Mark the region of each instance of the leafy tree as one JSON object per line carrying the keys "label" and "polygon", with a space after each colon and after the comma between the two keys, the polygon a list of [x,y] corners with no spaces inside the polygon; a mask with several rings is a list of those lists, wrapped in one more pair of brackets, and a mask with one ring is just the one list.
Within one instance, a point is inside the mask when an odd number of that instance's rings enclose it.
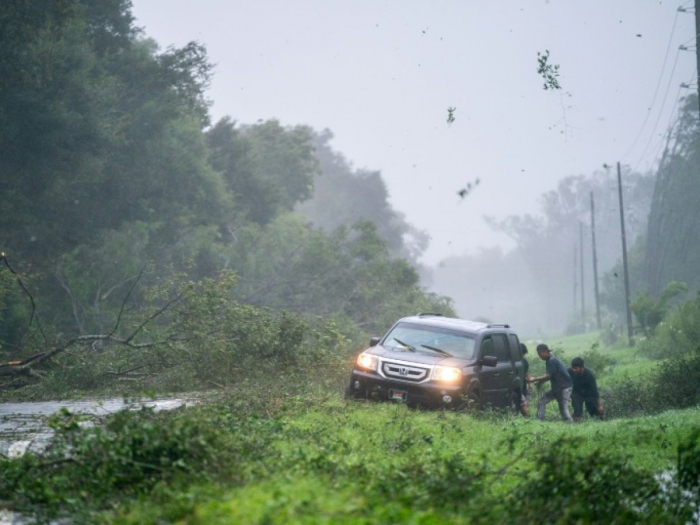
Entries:
{"label": "leafy tree", "polygon": [[688,291],[688,286],[684,283],[672,282],[663,289],[659,300],[653,300],[650,296],[649,292],[645,290],[643,293],[639,294],[631,304],[631,309],[640,325],[645,335],[650,336],[658,325],[664,318],[668,312],[670,300]]}
{"label": "leafy tree", "polygon": [[[593,274],[590,262],[590,193],[594,195],[596,206],[596,232],[598,267],[600,274],[614,266],[620,255],[620,241],[617,193],[609,189],[616,186],[613,177],[608,172],[597,172],[590,176],[572,176],[561,180],[556,189],[543,195],[540,202],[541,215],[512,216],[502,221],[488,220],[494,228],[510,236],[517,243],[513,255],[520,265],[525,264],[530,283],[529,290],[517,292],[510,301],[518,301],[522,296],[521,311],[528,312],[539,311],[543,329],[560,331],[572,316],[574,264],[578,266],[580,258],[580,227],[584,225],[584,275],[586,286],[584,292],[589,299],[588,304],[593,307]],[[625,190],[628,198],[627,233],[629,239],[636,239],[644,230],[653,188],[653,180],[651,176],[628,172],[625,177],[628,186]],[[519,281],[521,274],[502,267],[500,273],[507,282],[509,274]],[[573,315],[580,318],[579,305],[574,304]],[[511,290],[521,290],[522,284],[511,283]]]}
{"label": "leafy tree", "polygon": [[[613,317],[615,323],[620,327],[626,323],[627,310],[625,294],[624,273],[622,261],[618,260],[611,269],[604,273],[601,280],[601,288],[600,297],[601,303]],[[644,289],[644,279],[643,272],[646,243],[646,236],[641,234],[628,251],[628,266],[631,298],[640,294]]]}
{"label": "leafy tree", "polygon": [[697,205],[697,197],[700,193],[700,179],[697,174],[700,164],[700,134],[697,95],[693,94],[684,99],[679,119],[669,138],[658,170],[647,235],[647,247],[644,270],[644,276],[652,296],[657,297],[665,286],[672,281],[686,282],[693,289],[700,287],[700,277],[697,270],[700,266],[700,211]]}
{"label": "leafy tree", "polygon": [[285,128],[275,119],[245,128],[245,135],[250,145],[250,153],[253,167],[257,176],[268,183],[269,191],[274,192],[276,201],[281,210],[291,211],[297,203],[307,200],[313,193],[314,179],[318,172],[318,162],[315,156],[309,128],[304,126]]}
{"label": "leafy tree", "polygon": [[351,226],[358,221],[372,221],[375,225],[377,233],[386,243],[395,256],[406,258],[414,262],[427,247],[429,241],[426,233],[408,224],[402,214],[393,209],[389,201],[389,193],[380,172],[354,168],[342,154],[333,150],[330,145],[333,135],[329,130],[313,135],[316,155],[319,161],[321,174],[316,180],[314,194],[312,198],[297,207],[297,211],[310,219],[314,225],[329,232],[342,225]]}
{"label": "leafy tree", "polygon": [[305,127],[284,128],[275,120],[238,129],[233,121],[227,117],[221,120],[206,133],[210,164],[223,175],[228,189],[236,199],[236,208],[243,213],[245,219],[264,225],[269,222],[279,213],[291,211],[296,204],[309,198],[313,192],[314,179],[318,172],[317,160],[314,156],[309,129]]}
{"label": "leafy tree", "polygon": [[305,223],[300,217],[290,214],[277,218],[263,229],[248,227],[239,233],[236,247],[232,249],[229,264],[241,276],[237,292],[240,299],[255,305],[351,320],[367,331],[377,333],[384,331],[396,318],[422,311],[437,311],[454,315],[449,300],[426,292],[420,287],[418,273],[406,260],[393,258],[383,239],[379,236],[373,223],[361,220],[351,228],[342,226],[328,234]]}
{"label": "leafy tree", "polygon": [[[5,198],[0,223],[0,246],[36,275],[35,285],[45,292],[43,296],[57,319],[98,293],[101,287],[87,275],[103,274],[101,282],[118,281],[123,271],[107,276],[110,258],[102,255],[114,231],[126,236],[131,225],[148,224],[150,247],[143,253],[153,260],[165,254],[159,249],[175,245],[185,232],[220,222],[234,210],[220,174],[208,165],[202,130],[207,121],[207,105],[203,96],[210,70],[203,47],[193,43],[160,53],[153,43],[139,38],[127,0],[109,0],[98,4],[84,0],[68,0],[25,2],[11,0],[0,5],[0,113],[0,190]],[[75,278],[61,279],[69,266]]]}

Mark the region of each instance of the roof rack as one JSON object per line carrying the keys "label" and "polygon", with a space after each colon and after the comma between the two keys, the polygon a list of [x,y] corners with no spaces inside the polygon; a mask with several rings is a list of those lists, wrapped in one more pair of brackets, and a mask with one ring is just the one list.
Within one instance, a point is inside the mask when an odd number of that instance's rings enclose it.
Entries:
{"label": "roof rack", "polygon": [[426,312],[424,313],[419,313],[415,316],[419,317],[434,316],[443,317],[443,314],[438,313],[434,313]]}
{"label": "roof rack", "polygon": [[489,324],[488,323],[487,328],[494,328],[498,327],[505,328],[510,328],[510,325],[508,324]]}

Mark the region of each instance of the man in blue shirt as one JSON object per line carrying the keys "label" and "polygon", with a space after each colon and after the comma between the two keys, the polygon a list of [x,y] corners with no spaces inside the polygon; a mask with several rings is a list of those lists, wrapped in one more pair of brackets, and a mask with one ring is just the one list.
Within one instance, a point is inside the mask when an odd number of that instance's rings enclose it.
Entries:
{"label": "man in blue shirt", "polygon": [[570,423],[574,423],[570,414],[568,405],[571,394],[573,382],[569,373],[563,363],[551,354],[550,350],[546,344],[541,344],[537,346],[537,352],[540,359],[544,360],[546,365],[546,374],[540,377],[530,378],[530,382],[541,382],[549,380],[551,385],[551,389],[541,396],[539,402],[537,416],[539,420],[544,420],[546,405],[553,400],[557,400],[560,412],[563,418]]}

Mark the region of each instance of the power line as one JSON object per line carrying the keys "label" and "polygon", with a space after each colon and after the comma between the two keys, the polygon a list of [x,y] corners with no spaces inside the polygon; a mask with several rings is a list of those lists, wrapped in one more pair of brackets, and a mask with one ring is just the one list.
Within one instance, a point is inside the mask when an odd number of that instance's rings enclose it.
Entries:
{"label": "power line", "polygon": [[693,37],[682,43],[680,47],[685,46],[692,42],[695,42],[700,33],[696,33]]}
{"label": "power line", "polygon": [[[681,93],[682,89],[689,89],[693,88],[692,82],[697,78],[697,70],[688,82],[680,83],[677,95],[669,116],[669,120],[664,133],[661,137],[651,164],[652,166],[660,156],[666,136],[672,132],[674,117],[676,115],[676,109],[681,98]],[[633,171],[636,171],[639,165],[641,163],[644,157],[640,158]]]}
{"label": "power line", "polygon": [[[672,131],[672,123],[676,114],[675,111],[679,101],[681,97],[681,92],[684,86],[681,84],[678,89],[678,91],[674,105],[670,113],[669,120],[666,130],[659,140],[659,145],[655,148],[656,152],[651,163],[651,167],[656,162],[662,150],[667,135],[669,135]],[[637,171],[637,169],[642,162],[643,161],[643,157],[638,161],[633,170],[633,171]]]}
{"label": "power line", "polygon": [[637,164],[638,165],[644,157],[654,137],[654,133],[656,129],[661,118],[670,87],[673,79],[673,77],[680,53],[680,48],[676,55],[672,69],[663,99],[662,103],[659,109],[658,116],[652,129],[650,136]]}
{"label": "power line", "polygon": [[[624,160],[634,148],[642,134],[650,115],[660,87],[667,61],[669,52],[675,31],[677,21],[680,10],[680,7],[676,12],[673,23],[672,29],[667,46],[662,67],[652,100],[648,107],[648,111],[644,120],[635,139],[627,152],[622,156],[621,160]],[[677,62],[678,54],[677,52],[676,60]]]}

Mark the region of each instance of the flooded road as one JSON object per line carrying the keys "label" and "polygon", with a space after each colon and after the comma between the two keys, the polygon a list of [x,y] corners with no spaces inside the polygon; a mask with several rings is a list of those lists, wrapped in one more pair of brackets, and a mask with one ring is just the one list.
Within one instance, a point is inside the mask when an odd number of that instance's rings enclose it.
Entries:
{"label": "flooded road", "polygon": [[126,402],[120,398],[78,401],[60,401],[5,403],[0,403],[0,455],[8,457],[20,457],[28,451],[40,453],[48,444],[53,434],[52,430],[46,426],[46,421],[49,416],[64,408],[72,412],[100,416],[107,415],[125,409],[137,409],[143,406],[153,407],[156,411],[163,410],[169,410],[183,406],[192,405],[197,402],[195,398],[184,397]]}
{"label": "flooded road", "polygon": [[[153,407],[156,411],[173,409],[183,406],[193,405],[201,402],[194,396],[125,402],[120,398],[86,400],[82,401],[56,401],[34,402],[0,403],[0,455],[8,457],[20,457],[29,451],[40,454],[50,442],[54,432],[46,425],[47,418],[63,408],[75,413],[103,416],[126,409],[135,410],[143,406]],[[33,520],[0,507],[0,525],[19,525],[33,522]]]}

